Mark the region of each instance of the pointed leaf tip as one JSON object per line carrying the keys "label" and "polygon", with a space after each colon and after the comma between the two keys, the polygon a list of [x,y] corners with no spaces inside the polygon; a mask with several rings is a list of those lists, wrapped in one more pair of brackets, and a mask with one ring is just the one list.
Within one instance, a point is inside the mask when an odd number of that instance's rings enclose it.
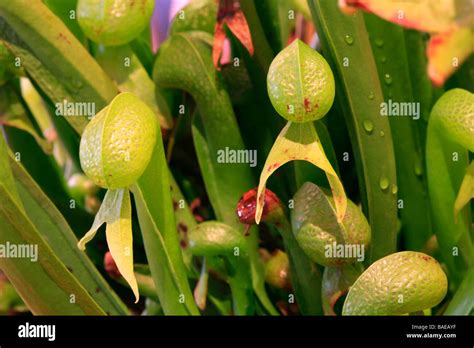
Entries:
{"label": "pointed leaf tip", "polygon": [[106,231],[106,237],[109,250],[121,274],[130,286],[135,296],[135,303],[137,303],[139,299],[138,285],[135,277],[133,261],[133,241],[131,221],[131,213],[130,194],[127,189],[122,189],[122,198],[119,203],[120,207],[115,210],[120,212],[119,215],[114,217],[111,221],[108,221]]}
{"label": "pointed leaf tip", "polygon": [[130,194],[128,189],[124,188],[115,190],[108,190],[105,196],[98,213],[96,215],[93,224],[91,228],[78,243],[78,248],[85,251],[85,246],[89,241],[93,239],[98,229],[103,223],[107,223],[106,232],[106,237],[109,250],[121,274],[130,286],[134,294],[136,299],[135,303],[138,302],[139,296],[138,287],[133,268],[133,255],[131,217],[131,213]]}

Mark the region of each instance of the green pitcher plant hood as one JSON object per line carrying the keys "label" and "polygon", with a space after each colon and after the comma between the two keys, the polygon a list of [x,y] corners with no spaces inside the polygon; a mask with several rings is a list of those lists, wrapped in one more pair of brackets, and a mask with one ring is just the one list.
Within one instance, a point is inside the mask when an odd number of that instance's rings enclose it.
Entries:
{"label": "green pitcher plant hood", "polygon": [[108,189],[98,213],[91,228],[79,242],[78,247],[84,251],[86,243],[90,241],[103,223],[107,223],[106,232],[107,242],[111,254],[121,274],[131,287],[138,302],[138,288],[133,269],[133,253],[130,197],[129,186],[135,183],[143,173],[149,163],[156,139],[157,125],[156,117],[151,109],[137,97],[131,93],[121,93],[114,98],[111,103],[99,112],[86,127],[82,136],[80,146],[80,159],[83,170],[97,185]]}
{"label": "green pitcher plant hood", "polygon": [[275,58],[270,66],[267,78],[267,86],[269,97],[275,109],[281,116],[289,121],[301,123],[316,120],[324,117],[331,107],[333,103],[335,95],[335,84],[333,75],[331,69],[325,59],[315,50],[311,48],[300,40],[296,39],[295,41],[280,52]]}
{"label": "green pitcher plant hood", "polygon": [[272,105],[281,116],[289,121],[278,136],[267,158],[260,177],[257,195],[256,222],[259,224],[263,210],[265,185],[272,173],[289,161],[301,160],[308,161],[325,172],[333,192],[338,221],[342,220],[346,212],[347,200],[343,186],[327,157],[312,121],[322,118],[329,110],[332,105],[335,94],[335,84],[332,72],[325,59],[316,51],[297,39],[290,45],[281,51],[274,59],[269,69],[267,77],[267,88]]}
{"label": "green pitcher plant hood", "polygon": [[114,46],[126,44],[138,36],[145,28],[152,15],[154,6],[154,1],[150,0],[107,0],[100,1],[96,0],[79,0],[77,4],[78,22],[81,28],[88,38],[95,42],[107,45]]}
{"label": "green pitcher plant hood", "polygon": [[294,197],[294,207],[291,212],[291,222],[294,235],[300,246],[310,259],[319,264],[326,266],[341,266],[345,264],[364,261],[371,238],[370,227],[363,213],[354,203],[349,200],[344,218],[340,223],[336,215],[334,200],[323,192],[317,185],[307,182],[297,191]]}
{"label": "green pitcher plant hood", "polygon": [[[474,94],[466,90],[457,88],[446,92],[438,101],[433,108],[431,116],[431,122],[438,128],[438,132],[442,132],[448,139],[462,146],[471,152],[474,152]],[[473,196],[474,192],[473,174],[474,168],[472,161],[462,183],[457,196],[454,207],[454,211],[455,217],[459,212],[466,205]]]}
{"label": "green pitcher plant hood", "polygon": [[469,226],[470,212],[467,206],[474,194],[473,166],[469,153],[474,151],[474,94],[461,88],[455,88],[444,93],[433,106],[428,124],[426,150],[427,176],[431,207],[433,213],[434,229],[438,242],[442,245],[441,252],[455,283],[459,283],[462,276],[473,263],[472,255],[474,251],[471,244],[472,235]]}
{"label": "green pitcher plant hood", "polygon": [[134,183],[143,173],[151,157],[155,143],[157,130],[156,117],[150,108],[136,96],[131,93],[121,93],[111,101],[109,105],[103,109],[92,119],[83,132],[80,145],[80,156],[81,166],[85,173],[93,180],[96,185],[104,188],[113,189],[127,187]]}
{"label": "green pitcher plant hood", "polygon": [[434,307],[442,301],[447,292],[448,283],[446,275],[437,261],[430,256],[420,252],[406,251],[389,255],[375,262],[359,277],[351,287],[345,300],[342,315],[399,315],[421,311]]}

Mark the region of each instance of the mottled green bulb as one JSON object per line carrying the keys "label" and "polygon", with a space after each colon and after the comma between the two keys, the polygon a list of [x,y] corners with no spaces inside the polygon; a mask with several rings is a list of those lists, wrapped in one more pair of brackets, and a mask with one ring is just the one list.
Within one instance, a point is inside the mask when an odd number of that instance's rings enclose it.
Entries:
{"label": "mottled green bulb", "polygon": [[125,188],[135,183],[147,167],[152,155],[156,141],[157,123],[155,114],[148,106],[132,93],[123,93],[116,96],[108,106],[103,109],[89,122],[83,133],[80,144],[80,161],[82,169],[91,180],[98,186],[110,189]]}
{"label": "mottled green bulb", "polygon": [[276,56],[271,65],[267,77],[267,86],[269,97],[275,109],[281,116],[289,121],[302,123],[303,122],[313,121],[321,118],[327,113],[333,104],[335,93],[335,84],[333,74],[326,60],[316,51],[311,48],[300,40],[296,40],[284,49]]}
{"label": "mottled green bulb", "polygon": [[103,44],[107,46],[113,46],[126,44],[134,39],[145,29],[149,22],[153,12],[154,4],[154,0],[79,0],[77,6],[77,19],[80,26],[86,36],[94,42]]}
{"label": "mottled green bulb", "polygon": [[446,294],[448,285],[447,278],[439,263],[432,257],[423,253],[410,251],[405,251],[392,254],[381,259],[372,264],[357,280],[352,286],[346,298],[343,309],[343,315],[399,315],[421,311],[434,307],[442,301]]}
{"label": "mottled green bulb", "polygon": [[[370,227],[365,217],[359,207],[349,200],[348,201],[346,213],[340,226],[342,239],[333,233],[312,222],[307,223],[300,229],[296,235],[296,239],[304,252],[316,263],[326,266],[339,266],[356,262],[363,262],[366,256],[371,237],[371,232]],[[327,199],[331,202],[331,206],[334,207],[333,198],[328,196]],[[345,250],[343,256],[339,256],[338,253],[341,249]],[[345,255],[350,248],[352,255]]]}
{"label": "mottled green bulb", "polygon": [[456,88],[448,91],[438,100],[433,108],[431,116],[433,121],[439,127],[439,131],[444,133],[444,135],[454,142],[461,145],[470,151],[474,153],[474,94],[460,88]]}

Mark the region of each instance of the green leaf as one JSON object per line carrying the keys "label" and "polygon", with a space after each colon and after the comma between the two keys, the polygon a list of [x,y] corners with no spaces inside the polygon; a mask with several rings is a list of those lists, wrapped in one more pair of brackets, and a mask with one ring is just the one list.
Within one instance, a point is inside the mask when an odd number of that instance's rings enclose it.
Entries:
{"label": "green leaf", "polygon": [[[421,170],[423,149],[416,141],[415,127],[420,127],[416,124],[423,122],[420,108],[417,115],[415,102],[419,103],[412,92],[409,67],[403,29],[393,24],[383,20],[373,15],[365,15],[365,21],[371,42],[372,50],[377,67],[379,79],[382,83],[385,103],[397,103],[401,106],[410,104],[412,114],[388,117],[393,140],[397,173],[397,199],[401,199],[403,203],[403,209],[398,209],[401,219],[403,236],[407,246],[411,250],[421,250],[430,236],[431,227],[429,202],[427,198],[426,185],[426,174]],[[411,64],[416,64],[413,57]],[[426,75],[425,71],[420,72]],[[390,80],[386,80],[389,76]]]}
{"label": "green leaf", "polygon": [[456,199],[454,205],[454,216],[456,217],[459,213],[469,202],[474,196],[474,162],[471,162],[469,166],[462,182]]}
{"label": "green leaf", "polygon": [[25,210],[28,211],[28,216],[49,246],[57,256],[82,284],[92,297],[103,309],[107,313],[111,315],[128,314],[128,310],[97,270],[87,256],[77,248],[77,240],[73,232],[62,215],[37,184],[20,164],[10,157],[10,164],[16,183],[16,192],[18,192]]}
{"label": "green leaf", "polygon": [[20,78],[20,82],[21,94],[30,111],[38,125],[43,134],[47,131],[52,127],[52,123],[50,117],[48,109],[41,96],[36,90],[31,81],[27,78]]}
{"label": "green leaf", "polygon": [[78,0],[44,0],[44,2],[53,13],[60,18],[69,29],[76,37],[81,43],[86,43],[87,40],[80,27],[76,19],[76,8]]}
{"label": "green leaf", "polygon": [[445,315],[471,315],[474,308],[474,297],[472,296],[472,292],[474,288],[474,267],[471,267],[464,277],[462,282],[450,302],[444,314]]}
{"label": "green leaf", "polygon": [[5,140],[3,134],[0,138],[0,183],[4,185],[7,190],[9,191],[12,198],[19,207],[20,207],[23,212],[24,208],[22,204],[22,201],[15,187],[15,179],[11,170],[9,162],[9,158],[8,147]]}
{"label": "green leaf", "polygon": [[259,67],[262,72],[266,75],[273,59],[274,53],[267,40],[259,17],[256,9],[255,2],[251,0],[241,0],[240,5],[243,11],[249,27],[252,38],[253,45],[255,48],[254,57],[255,55],[255,61]]}
{"label": "green leaf", "polygon": [[291,28],[289,23],[294,22],[288,19],[288,11],[291,9],[288,1],[261,0],[254,3],[262,26],[264,29],[265,35],[268,39],[269,43],[275,54],[279,52],[286,44]]}
{"label": "green leaf", "polygon": [[[2,38],[6,39],[8,48],[14,52],[16,56],[20,57],[28,72],[54,103],[63,100],[84,102],[84,100],[95,103],[96,109],[101,109],[117,92],[114,85],[100,67],[74,37],[69,32],[62,22],[57,18],[40,2],[35,2],[30,5],[25,3],[5,4],[0,4],[0,14],[7,21],[2,23]],[[178,298],[182,292],[185,296],[187,306],[193,308],[191,290],[175,293],[165,290],[167,282],[160,278],[162,265],[157,263],[157,258],[153,250],[149,258],[156,283],[161,294],[160,301],[169,305],[168,309],[173,308],[183,308]],[[173,220],[164,230],[165,240],[168,248],[172,248],[174,257],[173,264],[182,273],[180,281],[182,289],[189,288],[185,275]],[[156,193],[157,189],[154,183],[156,176],[148,179],[152,187],[147,188],[146,197],[142,202],[142,215],[148,216],[149,220],[157,219],[158,222],[162,220],[161,210],[151,209],[153,217],[150,216],[149,202],[156,201],[155,197],[162,197],[166,195],[165,191],[161,195]],[[68,117],[67,120],[80,135],[88,120],[83,117]],[[157,244],[155,239],[160,232],[154,227],[163,225],[159,223],[143,233],[150,237],[148,244]],[[172,210],[171,200],[163,199],[164,205],[168,204]],[[167,312],[177,314],[181,312],[171,310]],[[167,192],[169,196],[169,185],[165,184]],[[165,301],[167,295],[171,297],[169,301]],[[148,171],[152,176],[155,171]],[[45,19],[49,25],[44,26]],[[165,162],[160,163],[166,168]],[[162,271],[169,274],[167,270]]]}
{"label": "green leaf", "polygon": [[16,128],[26,132],[33,136],[35,140],[45,153],[50,154],[52,150],[53,145],[41,136],[28,117],[24,108],[15,92],[10,88],[3,88],[0,92],[0,124]]}
{"label": "green leaf", "polygon": [[[169,171],[167,166],[160,132],[157,132],[157,139],[154,151],[148,167],[132,189],[137,209],[140,226],[144,241],[145,249],[152,276],[154,280],[158,295],[165,314],[176,315],[199,314],[194,302],[187,278],[183,259],[179,244],[170,190]],[[180,295],[184,295],[184,304],[179,301]]]}
{"label": "green leaf", "polygon": [[[98,305],[48,246],[23,210],[14,200],[2,183],[0,187],[0,221],[2,221],[2,231],[0,235],[0,244],[18,246],[26,244],[31,248],[37,248],[38,258],[36,262],[26,258],[14,258],[4,257],[0,258],[0,267],[5,273],[29,308],[35,315],[105,315],[104,311]],[[76,301],[71,302],[72,295]]]}
{"label": "green leaf", "polygon": [[[17,2],[0,2],[0,36],[9,50],[19,59],[29,74],[54,103],[61,103],[65,99],[69,102],[86,102],[95,103],[96,110],[103,108],[113,97],[117,92],[113,84],[97,63],[58,17],[57,17],[40,1],[26,2],[21,1]],[[75,129],[80,133],[87,123],[87,119],[78,115],[68,120]]]}
{"label": "green leaf", "polygon": [[[134,264],[135,274],[135,278],[136,278],[140,294],[157,302],[159,302],[159,300],[154,282],[149,269],[148,265]],[[122,281],[124,285],[128,286],[128,283],[124,280]]]}
{"label": "green leaf", "polygon": [[322,315],[321,292],[321,273],[318,268],[305,253],[297,241],[290,225],[285,216],[284,219],[274,226],[280,231],[283,241],[284,247],[288,255],[290,271],[291,284],[293,288],[300,312],[305,315]]}
{"label": "green leaf", "polygon": [[[72,101],[82,101],[86,100],[95,103],[96,109],[102,108],[116,93],[115,87],[103,71],[76,39],[68,32],[66,27],[39,2],[35,3],[24,10],[25,4],[15,4],[5,7],[0,4],[0,14],[7,19],[8,23],[15,31],[10,28],[1,32],[8,33],[7,42],[9,49],[15,52],[21,59],[28,72],[54,103],[65,100]],[[161,291],[161,285],[167,283],[157,276],[157,270],[161,265],[156,264],[151,267],[161,295],[168,294],[173,300],[161,302],[183,309],[183,305],[178,302],[178,297],[181,292],[174,294],[169,291]],[[67,120],[80,135],[88,119],[79,117],[68,117]],[[147,197],[142,206],[146,207],[149,201],[155,201],[155,197],[163,197],[163,195],[155,195],[156,187],[149,190],[151,197]],[[181,256],[179,252],[179,246],[177,240],[175,250],[178,261],[174,262],[175,266],[180,269]],[[194,306],[190,290],[184,292],[188,306]],[[150,244],[156,244],[155,237],[158,230],[152,228]],[[183,288],[188,287],[187,280],[183,272],[181,283]],[[176,238],[176,228],[168,228],[168,234]],[[158,211],[151,219],[161,220],[161,211]],[[30,44],[34,46],[34,55],[25,48]],[[44,26],[42,21],[46,19],[50,25]],[[172,207],[171,200],[165,200],[166,204]],[[17,34],[21,36],[22,41],[18,38]],[[169,186],[166,187],[169,196]],[[16,14],[10,16],[10,12]],[[4,29],[6,25],[4,21],[3,25]],[[172,244],[172,240],[166,242]],[[166,295],[160,299],[166,299]],[[152,182],[156,179],[151,177]],[[184,286],[183,278],[186,282]]]}
{"label": "green leaf", "polygon": [[68,221],[75,221],[73,228],[75,231],[83,230],[89,226],[92,217],[77,205],[75,210],[70,208],[72,198],[68,192],[63,172],[53,157],[45,154],[29,134],[11,127],[5,127],[4,130],[8,144],[12,150],[17,161],[21,162],[24,167],[44,192],[53,202],[58,208]]}
{"label": "green leaf", "polygon": [[397,184],[395,160],[389,122],[386,117],[380,117],[380,104],[384,101],[373,56],[368,53],[371,49],[363,19],[360,13],[350,17],[341,13],[336,2],[329,1],[311,0],[309,4],[322,46],[324,55],[331,67],[335,76],[338,103],[341,107],[349,131],[351,143],[354,150],[359,182],[359,187],[364,211],[368,217],[372,232],[371,253],[371,261],[375,260],[396,251],[397,221],[397,212],[396,197],[392,192],[393,186]]}
{"label": "green leaf", "polygon": [[[197,225],[196,221],[193,214],[171,172],[169,176],[171,193],[173,203],[173,207],[175,204],[179,204],[179,209],[174,209],[174,213],[176,224],[176,229],[183,235],[180,235],[181,239],[181,243],[185,243],[187,247],[187,231]],[[196,278],[197,276],[196,268],[193,267],[192,260],[192,254],[190,253],[189,248],[185,247],[186,248],[182,248],[183,259],[185,264],[190,278]]]}

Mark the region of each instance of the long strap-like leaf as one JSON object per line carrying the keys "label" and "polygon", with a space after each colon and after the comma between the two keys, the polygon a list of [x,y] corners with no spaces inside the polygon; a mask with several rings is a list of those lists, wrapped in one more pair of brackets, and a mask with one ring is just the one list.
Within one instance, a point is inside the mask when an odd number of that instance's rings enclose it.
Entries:
{"label": "long strap-like leaf", "polygon": [[[0,244],[4,246],[4,250],[23,250],[23,257],[18,254],[0,258],[0,267],[5,273],[29,308],[34,314],[43,315],[105,315],[105,313],[91,297],[74,276],[57,257],[49,247],[33,224],[14,200],[4,185],[0,183],[0,219],[2,227],[0,234]],[[30,250],[28,254],[24,250]]]}
{"label": "long strap-like leaf", "polygon": [[348,126],[352,145],[355,150],[359,184],[364,211],[368,216],[372,231],[371,260],[374,261],[396,250],[397,220],[396,196],[392,192],[393,186],[397,184],[395,160],[391,134],[388,119],[380,116],[380,104],[383,100],[382,92],[374,59],[370,53],[371,49],[366,29],[361,15],[347,16],[340,11],[335,1],[310,0],[309,4],[322,45],[324,54],[334,72],[336,83],[336,99],[341,106]]}
{"label": "long strap-like leaf", "polygon": [[[92,57],[61,20],[53,14],[41,0],[21,0],[17,1],[0,1],[0,36],[9,50],[20,60],[22,66],[49,97],[53,103],[62,103],[64,99],[70,102],[88,102],[95,103],[95,109],[99,110],[107,104],[117,92],[112,82]],[[87,123],[87,119],[83,117],[69,117],[69,122],[80,134]]]}
{"label": "long strap-like leaf", "polygon": [[10,165],[16,181],[16,187],[25,210],[28,211],[28,216],[50,247],[67,268],[71,270],[75,276],[88,291],[97,303],[102,307],[104,311],[111,315],[128,314],[128,310],[125,306],[85,254],[77,248],[77,239],[64,217],[37,184],[20,164],[10,157]]}

